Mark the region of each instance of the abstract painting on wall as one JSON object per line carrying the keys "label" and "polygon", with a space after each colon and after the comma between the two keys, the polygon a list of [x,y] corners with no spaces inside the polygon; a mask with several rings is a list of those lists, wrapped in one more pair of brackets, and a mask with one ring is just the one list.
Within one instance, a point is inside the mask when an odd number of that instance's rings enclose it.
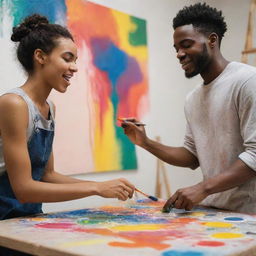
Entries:
{"label": "abstract painting on wall", "polygon": [[34,0],[27,1],[23,0],[17,1],[0,0],[0,37],[7,36],[3,28],[7,23],[10,31],[13,25],[17,25],[24,17],[33,13],[39,13],[48,17],[51,22],[67,26],[73,35],[78,48],[78,56],[77,63],[78,71],[72,79],[71,85],[65,94],[52,92],[51,98],[56,106],[56,132],[54,146],[55,164],[56,170],[66,174],[75,174],[89,172],[124,170],[132,170],[137,168],[137,163],[135,147],[124,134],[117,122],[117,117],[135,117],[141,119],[149,109],[148,96],[147,52],[146,21],[142,19],[84,0],[61,0],[57,1],[51,0],[46,1]]}

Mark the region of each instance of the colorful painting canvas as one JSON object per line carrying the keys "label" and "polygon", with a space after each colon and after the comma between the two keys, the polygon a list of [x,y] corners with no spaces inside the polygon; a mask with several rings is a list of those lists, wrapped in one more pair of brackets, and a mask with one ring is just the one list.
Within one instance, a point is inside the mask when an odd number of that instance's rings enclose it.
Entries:
{"label": "colorful painting canvas", "polygon": [[174,209],[169,213],[162,213],[163,200],[156,202],[144,200],[132,200],[111,205],[57,213],[50,213],[31,217],[8,220],[0,222],[0,239],[10,237],[13,241],[17,240],[39,247],[61,252],[66,255],[86,255],[91,256],[106,255],[119,256],[136,255],[151,256],[155,255],[162,256],[189,256],[256,255],[256,216],[229,212],[224,212],[200,207],[190,211]]}
{"label": "colorful painting canvas", "polygon": [[[84,0],[49,0],[45,1],[35,0],[28,1],[24,0],[16,1],[0,0],[0,37],[9,39],[12,26],[17,24],[26,16],[36,12],[48,17],[51,22],[67,26],[74,36],[78,49],[78,55],[77,66],[79,71],[72,80],[72,83],[65,94],[53,93],[51,97],[57,107],[56,116],[56,135],[54,144],[55,164],[56,170],[66,174],[74,174],[88,172],[123,170],[137,169],[137,163],[135,147],[123,133],[117,122],[117,117],[135,117],[141,119],[149,109],[148,98],[147,52],[146,21],[142,19]],[[8,59],[7,63],[13,61]]]}

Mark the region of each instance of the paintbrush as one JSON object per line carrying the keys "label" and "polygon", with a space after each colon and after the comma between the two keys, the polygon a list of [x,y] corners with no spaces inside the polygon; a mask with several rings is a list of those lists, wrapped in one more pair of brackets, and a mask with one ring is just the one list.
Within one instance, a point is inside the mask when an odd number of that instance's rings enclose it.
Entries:
{"label": "paintbrush", "polygon": [[131,118],[123,118],[119,117],[116,119],[122,122],[126,122],[127,121],[131,122],[137,126],[145,126],[146,124],[138,122],[133,121],[133,119]]}
{"label": "paintbrush", "polygon": [[140,189],[135,188],[135,192],[136,191],[140,193],[146,197],[154,201],[158,201],[158,198],[151,195],[149,195],[139,190]]}

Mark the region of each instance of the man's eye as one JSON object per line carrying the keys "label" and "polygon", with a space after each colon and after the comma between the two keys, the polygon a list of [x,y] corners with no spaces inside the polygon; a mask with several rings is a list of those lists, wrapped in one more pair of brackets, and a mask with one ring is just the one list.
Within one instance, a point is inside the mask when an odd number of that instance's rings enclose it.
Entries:
{"label": "man's eye", "polygon": [[192,45],[188,44],[183,45],[184,48],[188,48]]}

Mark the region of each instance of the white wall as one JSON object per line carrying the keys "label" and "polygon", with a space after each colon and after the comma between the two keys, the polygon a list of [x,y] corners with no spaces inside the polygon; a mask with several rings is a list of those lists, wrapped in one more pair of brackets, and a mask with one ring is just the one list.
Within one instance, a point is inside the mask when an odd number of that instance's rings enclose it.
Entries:
{"label": "white wall", "polygon": [[[183,6],[199,2],[194,0],[90,0],[93,2],[101,4],[147,20],[148,45],[149,57],[149,81],[150,111],[143,121],[147,123],[146,127],[148,135],[153,138],[159,135],[164,143],[169,145],[178,146],[182,144],[185,130],[185,120],[183,110],[184,100],[187,93],[197,84],[201,81],[199,76],[189,80],[185,78],[183,72],[178,63],[175,52],[173,48],[172,31],[172,19]],[[222,51],[225,57],[229,60],[233,60],[240,61],[242,51],[244,46],[250,0],[206,0],[207,3],[217,8],[222,10],[228,25],[228,30],[223,40],[222,47]],[[115,172],[80,175],[75,177],[84,179],[100,181],[122,177],[127,178],[139,188],[150,194],[154,194],[156,170],[156,160],[154,156],[137,147],[139,169],[135,171]],[[194,184],[201,180],[201,173],[199,168],[195,171],[166,165],[172,192],[175,192],[178,188]],[[101,203],[108,203],[108,200],[96,196],[83,199],[61,203],[44,204],[44,211],[57,211],[66,209],[95,206]],[[13,67],[0,67],[0,74],[3,74],[4,88],[1,84],[1,90],[17,86],[17,84],[10,84],[8,78]],[[11,75],[17,77],[15,82],[24,79],[21,70]],[[10,48],[9,46],[4,54],[10,54]]]}

